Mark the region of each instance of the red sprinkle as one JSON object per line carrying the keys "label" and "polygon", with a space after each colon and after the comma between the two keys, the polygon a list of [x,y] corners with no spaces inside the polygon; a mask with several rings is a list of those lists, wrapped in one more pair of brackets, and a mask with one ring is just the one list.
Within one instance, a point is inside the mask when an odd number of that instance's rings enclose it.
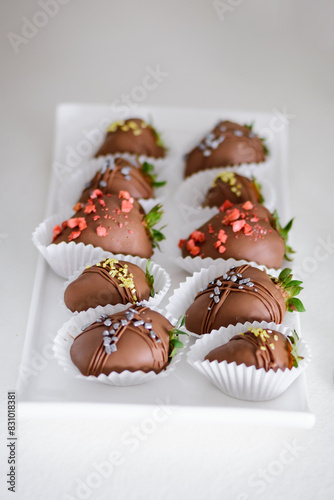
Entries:
{"label": "red sprinkle", "polygon": [[96,231],[98,235],[102,237],[107,236],[108,233],[107,232],[106,228],[101,225],[97,227]]}
{"label": "red sprinkle", "polygon": [[246,223],[244,226],[243,230],[244,230],[245,235],[251,235],[253,233],[253,229],[250,225]]}
{"label": "red sprinkle", "polygon": [[94,217],[93,215],[93,220],[95,221],[101,218],[100,217],[99,215],[95,215]]}
{"label": "red sprinkle", "polygon": [[250,201],[246,201],[243,205],[242,207],[244,208],[242,209],[249,210],[253,209],[253,205]]}
{"label": "red sprinkle", "polygon": [[[118,198],[122,198],[126,200],[130,200],[131,198],[130,193],[128,191],[122,190],[120,191],[119,192]],[[132,201],[133,203],[133,198]]]}
{"label": "red sprinkle", "polygon": [[196,256],[194,255],[198,255],[200,251],[200,247],[196,246],[195,243],[194,238],[193,240],[192,238],[187,241],[186,247],[190,254]]}
{"label": "red sprinkle", "polygon": [[72,241],[74,239],[78,238],[80,236],[81,232],[82,231],[72,231],[69,236],[68,239],[68,241]]}
{"label": "red sprinkle", "polygon": [[103,195],[102,191],[98,189],[95,189],[91,194],[90,198],[93,200],[93,199],[102,197]]}
{"label": "red sprinkle", "polygon": [[231,223],[232,221],[236,221],[240,216],[240,212],[237,208],[233,208],[235,209],[228,210],[225,217],[223,219],[223,224],[227,225]]}
{"label": "red sprinkle", "polygon": [[238,220],[231,223],[233,230],[233,232],[237,232],[241,230],[245,225],[246,224],[244,220]]}
{"label": "red sprinkle", "polygon": [[201,242],[205,241],[205,234],[202,232],[195,230],[190,236],[190,238],[194,240],[196,242]]}
{"label": "red sprinkle", "polygon": [[96,212],[96,208],[92,201],[87,203],[89,204],[87,205],[86,206],[84,212],[87,214],[89,214],[93,212],[94,213]]}
{"label": "red sprinkle", "polygon": [[227,239],[227,235],[223,229],[221,229],[218,234],[218,240],[223,243],[225,243]]}
{"label": "red sprinkle", "polygon": [[229,208],[233,206],[233,204],[230,200],[226,199],[219,209],[221,211],[225,211]]}
{"label": "red sprinkle", "polygon": [[53,237],[52,242],[54,241],[59,234],[61,234],[62,230],[62,228],[58,225],[56,225],[53,230]]}
{"label": "red sprinkle", "polygon": [[133,207],[133,203],[129,200],[123,200],[121,204],[121,208],[122,212],[123,212],[127,213],[131,211]]}
{"label": "red sprinkle", "polygon": [[222,245],[219,247],[219,253],[224,253],[226,251],[226,247]]}
{"label": "red sprinkle", "polygon": [[180,239],[178,245],[179,248],[182,249],[186,240],[184,239]]}
{"label": "red sprinkle", "polygon": [[214,230],[211,224],[209,224],[208,227],[209,233],[212,234],[214,233]]}
{"label": "red sprinkle", "polygon": [[78,218],[72,218],[67,221],[67,226],[71,228],[79,227],[80,231],[85,230],[83,229],[87,228],[87,224],[85,219],[84,217],[80,217]]}

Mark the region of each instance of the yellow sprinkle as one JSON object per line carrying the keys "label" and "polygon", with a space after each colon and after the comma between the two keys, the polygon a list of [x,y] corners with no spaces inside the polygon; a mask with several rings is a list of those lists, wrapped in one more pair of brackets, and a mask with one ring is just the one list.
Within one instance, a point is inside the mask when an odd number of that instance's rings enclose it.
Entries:
{"label": "yellow sprinkle", "polygon": [[269,345],[272,349],[273,351],[275,348],[275,347],[273,343],[269,344]]}
{"label": "yellow sprinkle", "polygon": [[140,129],[137,129],[133,131],[133,134],[136,136],[138,136],[142,134],[144,132]]}
{"label": "yellow sprinkle", "polygon": [[142,121],[140,125],[141,125],[142,128],[147,128],[148,126],[148,124],[144,121]]}
{"label": "yellow sprinkle", "polygon": [[130,130],[128,126],[126,124],[122,126],[121,129],[122,131],[126,132]]}
{"label": "yellow sprinkle", "polygon": [[115,132],[117,129],[118,128],[124,125],[124,120],[120,120],[113,123],[108,127],[107,132]]}
{"label": "yellow sprinkle", "polygon": [[130,127],[128,128],[130,128],[134,130],[138,129],[138,125],[135,121],[131,120],[126,124]]}
{"label": "yellow sprinkle", "polygon": [[231,185],[232,182],[235,183],[235,175],[234,173],[229,171],[225,172],[223,171],[218,174],[214,181],[213,186],[214,187],[219,179],[223,182],[225,183],[229,183]]}
{"label": "yellow sprinkle", "polygon": [[274,338],[275,339],[273,340],[278,341],[278,337],[275,333]]}
{"label": "yellow sprinkle", "polygon": [[266,351],[266,347],[262,346],[259,348],[264,351]]}

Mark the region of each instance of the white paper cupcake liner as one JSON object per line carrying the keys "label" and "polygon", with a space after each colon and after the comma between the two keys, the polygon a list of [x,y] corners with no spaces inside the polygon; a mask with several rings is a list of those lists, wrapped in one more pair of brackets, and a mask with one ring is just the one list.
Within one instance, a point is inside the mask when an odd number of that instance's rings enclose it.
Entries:
{"label": "white paper cupcake liner", "polygon": [[[170,288],[171,280],[169,273],[159,265],[152,261],[150,261],[148,268],[149,273],[154,277],[154,288],[155,294],[147,300],[140,301],[141,303],[149,307],[158,306]],[[112,258],[129,262],[136,265],[146,272],[146,266],[149,259],[145,259],[128,255],[118,254],[112,254],[112,253],[103,251],[101,254],[101,258],[88,263],[86,265],[82,266],[71,275],[64,285],[61,301],[61,305],[69,311],[64,302],[64,293],[69,284],[78,278],[86,268],[88,266],[92,266],[101,261],[108,258]],[[72,314],[78,314],[77,312]]]}
{"label": "white paper cupcake liner", "polygon": [[[57,244],[52,243],[53,234],[53,230],[56,225],[61,223],[69,218],[73,215],[73,211],[68,208],[62,212],[54,215],[42,222],[34,231],[32,237],[32,241],[55,272],[62,277],[68,279],[77,270],[91,262],[102,260],[100,256],[107,252],[100,247],[95,247],[90,244],[86,245],[83,243],[76,243],[72,241],[68,243],[64,242]],[[146,201],[142,205],[146,213],[159,201],[151,199]],[[152,257],[154,261],[155,250]]]}
{"label": "white paper cupcake liner", "polygon": [[[82,192],[87,184],[104,165],[107,158],[109,159],[111,164],[113,164],[116,158],[123,157],[125,155],[110,155],[107,157],[102,157],[84,162],[68,179],[61,187],[58,194],[58,204],[61,209],[72,208],[77,203],[81,196]],[[128,160],[134,167],[139,168],[137,158],[134,156]],[[156,197],[163,196],[163,188],[154,189]],[[158,180],[164,180],[160,175]],[[144,202],[140,199],[140,203]]]}
{"label": "white paper cupcake liner", "polygon": [[[271,276],[278,277],[280,271],[275,269],[269,269],[264,266],[259,265],[253,262],[248,262],[244,260],[237,261],[233,259],[229,259],[225,261],[219,260],[215,262],[207,268],[202,268],[201,270],[186,278],[173,293],[169,299],[166,309],[172,316],[177,317],[184,315],[189,306],[193,303],[196,296],[199,291],[208,285],[209,282],[226,273],[233,266],[237,267],[238,266],[248,264],[265,272]],[[295,322],[295,313],[291,313],[287,312],[282,323],[286,326]],[[188,332],[193,336],[200,338],[203,335],[198,335],[192,332]]]}
{"label": "white paper cupcake liner", "polygon": [[255,366],[248,367],[244,364],[238,365],[233,361],[232,363],[204,360],[205,356],[214,349],[228,342],[233,336],[246,331],[251,327],[258,328],[267,328],[281,332],[286,336],[291,334],[292,329],[282,325],[277,325],[274,323],[258,322],[248,323],[240,324],[212,331],[210,334],[205,334],[192,345],[187,354],[187,360],[189,364],[206,377],[221,391],[230,396],[238,399],[254,401],[265,401],[273,399],[281,395],[296,379],[305,369],[308,365],[311,359],[311,354],[310,349],[306,342],[300,338],[298,342],[298,353],[305,358],[299,362],[298,367],[292,367],[292,369],[278,370],[269,370],[267,373],[264,368],[256,369]]}
{"label": "white paper cupcake liner", "polygon": [[[180,186],[175,195],[175,200],[181,210],[186,210],[182,207],[187,207],[195,209],[200,209],[208,191],[212,186],[214,181],[220,172],[233,172],[251,179],[252,177],[248,165],[242,165],[237,167],[221,168],[223,167],[201,171],[186,179]],[[270,183],[259,173],[259,175],[253,175],[262,187],[262,194],[265,200],[263,204],[271,213],[275,209],[276,199],[275,191]]]}
{"label": "white paper cupcake liner", "polygon": [[[159,377],[159,379],[169,375],[175,368],[184,353],[187,342],[187,338],[185,335],[180,338],[184,345],[172,359],[167,368],[158,374],[152,371],[146,373],[140,370],[133,372],[126,370],[120,373],[112,372],[108,375],[102,374],[98,376],[83,376],[80,371],[73,363],[70,356],[70,349],[73,342],[76,337],[81,334],[83,330],[93,323],[100,317],[105,314],[110,315],[127,309],[130,305],[119,305],[113,306],[109,305],[104,307],[98,306],[97,308],[88,310],[75,315],[60,328],[54,340],[53,351],[58,362],[63,368],[67,372],[75,378],[98,382],[114,386],[128,386],[144,384]],[[170,314],[163,311],[155,306],[150,306],[151,309],[163,315],[169,320],[172,325],[176,325],[176,320]]]}

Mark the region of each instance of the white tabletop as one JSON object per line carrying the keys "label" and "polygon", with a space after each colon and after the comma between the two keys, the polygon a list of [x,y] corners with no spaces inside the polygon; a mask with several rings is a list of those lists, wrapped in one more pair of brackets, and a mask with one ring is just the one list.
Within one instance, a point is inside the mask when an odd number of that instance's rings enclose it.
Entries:
{"label": "white tabletop", "polygon": [[[334,271],[333,147],[334,7],[328,0],[320,3],[296,1],[177,1],[161,2],[146,0],[139,2],[45,0],[20,2],[2,2],[0,21],[2,30],[1,59],[1,193],[2,213],[0,231],[1,272],[1,328],[3,344],[0,354],[2,402],[16,386],[38,256],[30,235],[44,216],[51,170],[55,108],[61,102],[123,104],[127,99],[147,105],[213,107],[250,111],[274,112],[289,128],[289,196],[291,211],[294,216],[293,239],[297,251],[295,263],[305,287],[302,298],[307,310],[301,317],[303,335],[311,346],[313,358],[306,374],[311,409],[317,418],[313,428],[305,430],[292,427],[258,426],[239,422],[227,426],[218,421],[208,422],[204,414],[202,426],[194,419],[183,422],[166,407],[124,419],[87,415],[45,417],[35,414],[21,419],[19,405],[16,447],[16,497],[20,499],[154,499],[280,499],[331,499],[334,495],[333,464],[334,435],[333,336],[333,287],[330,279]],[[1,498],[12,498],[6,483],[9,470],[6,405],[1,407]]]}

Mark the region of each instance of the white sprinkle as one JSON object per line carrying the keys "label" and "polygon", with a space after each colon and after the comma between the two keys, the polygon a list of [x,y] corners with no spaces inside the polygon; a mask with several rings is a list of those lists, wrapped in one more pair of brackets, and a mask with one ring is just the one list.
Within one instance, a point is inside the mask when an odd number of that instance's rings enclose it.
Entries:
{"label": "white sprinkle", "polygon": [[144,321],[142,320],[138,320],[136,321],[132,324],[136,327],[138,327],[144,325]]}

